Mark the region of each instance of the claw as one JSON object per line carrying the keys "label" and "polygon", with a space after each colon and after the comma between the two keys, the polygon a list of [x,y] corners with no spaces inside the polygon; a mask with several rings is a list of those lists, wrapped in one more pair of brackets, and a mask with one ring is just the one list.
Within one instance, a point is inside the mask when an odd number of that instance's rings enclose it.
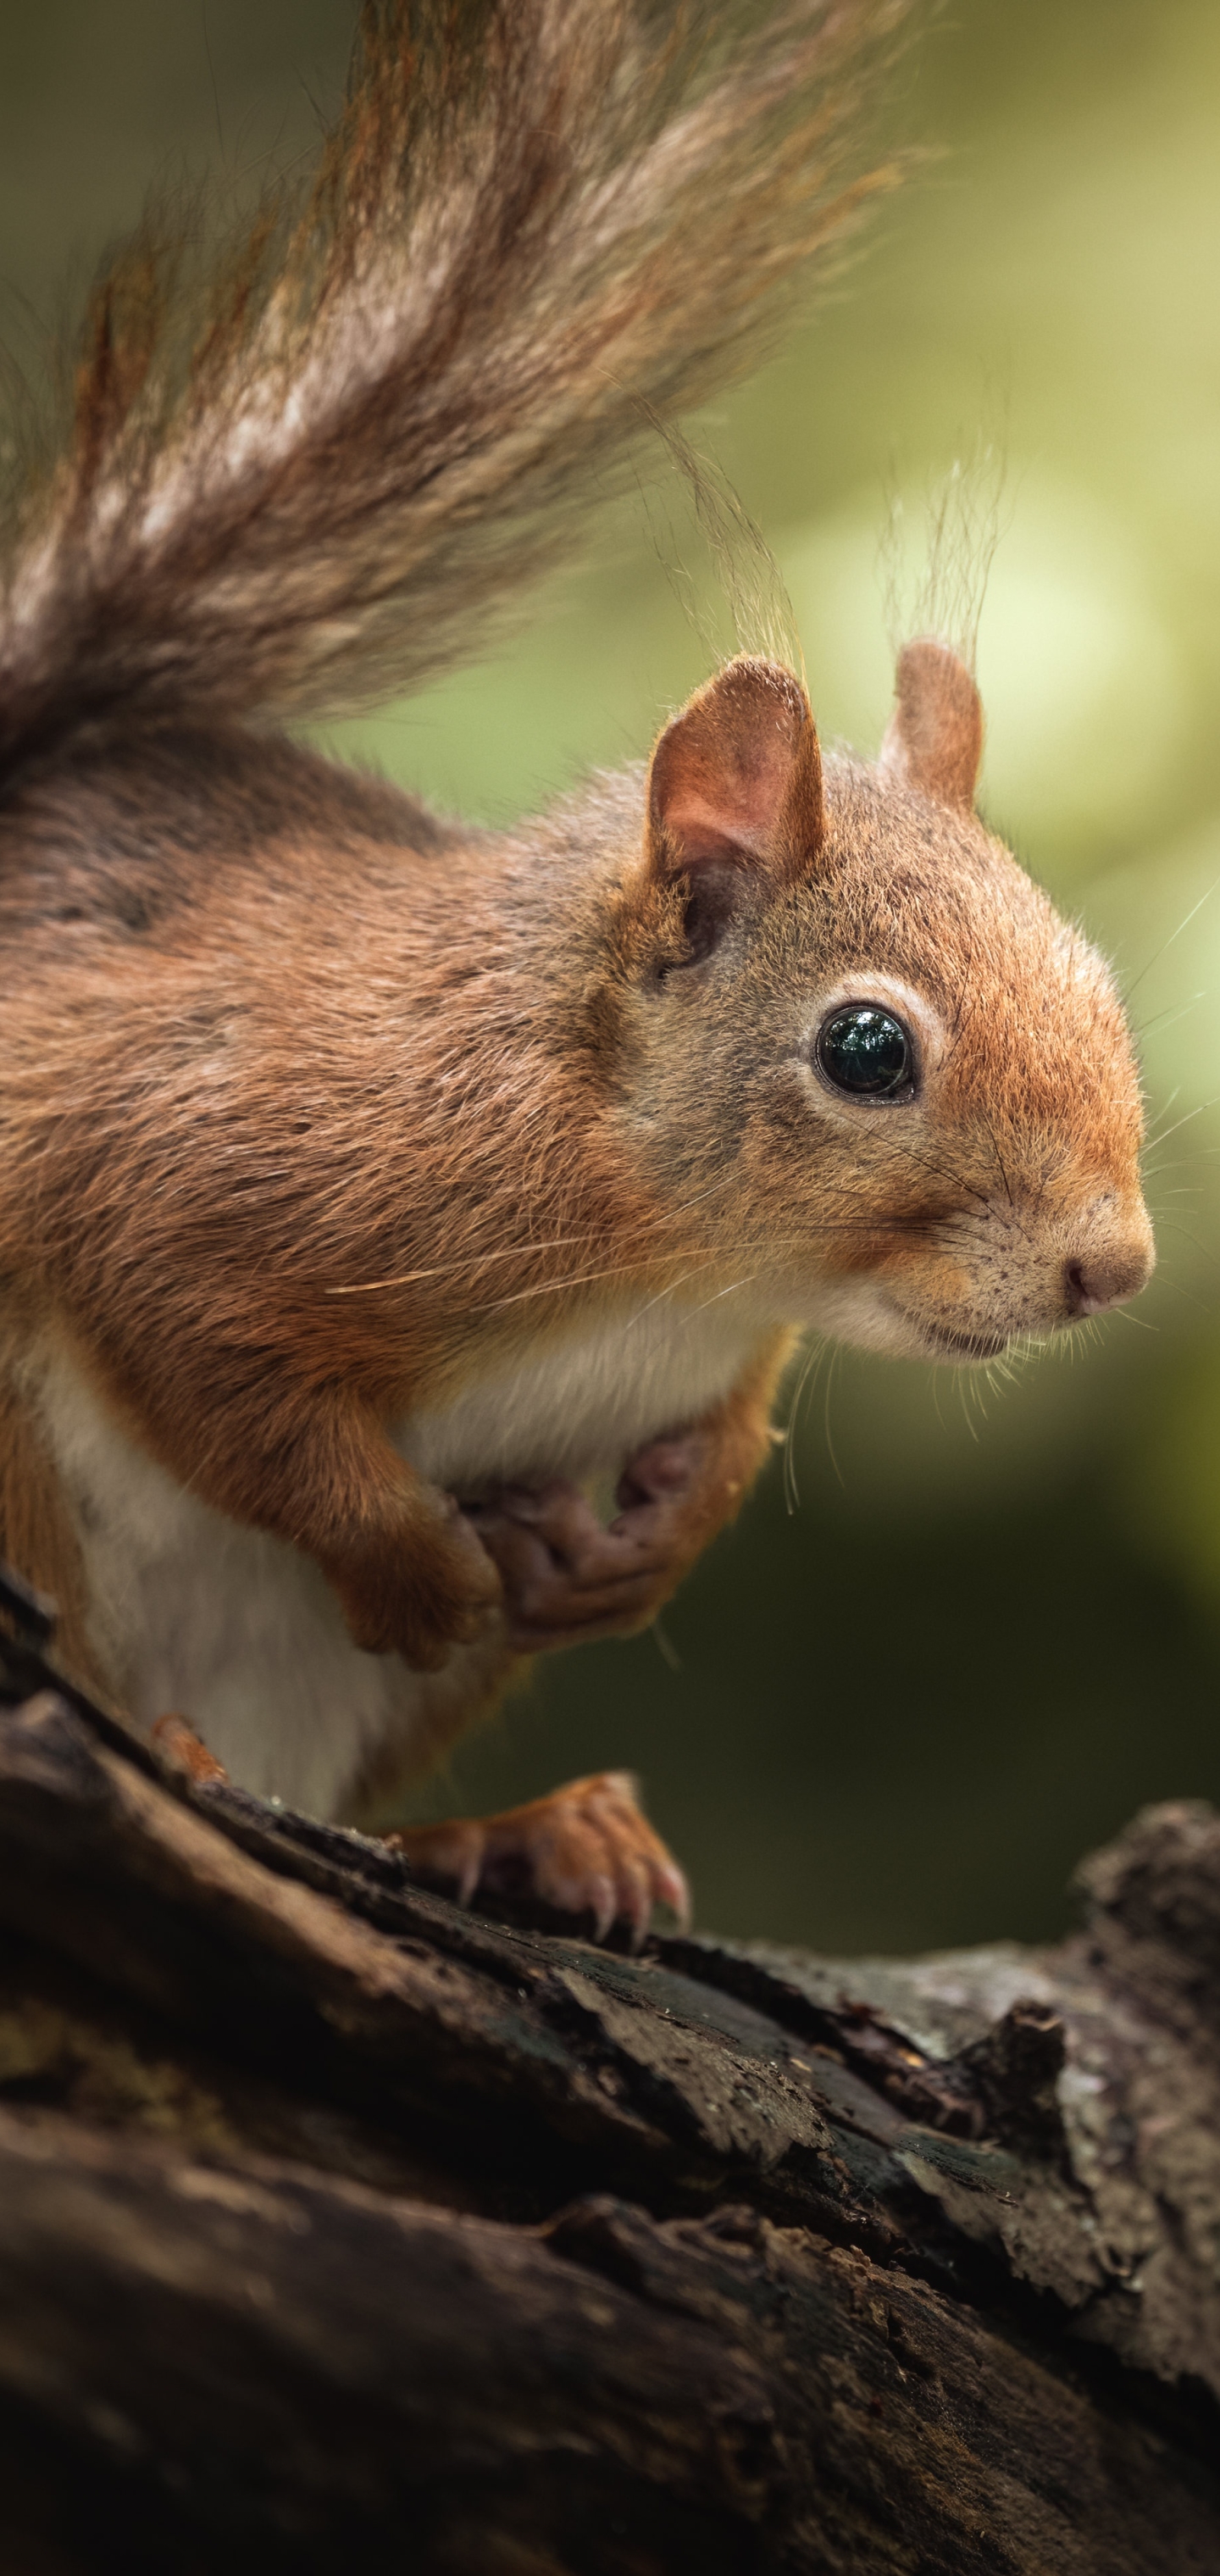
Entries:
{"label": "claw", "polygon": [[688,1881],[680,1868],[670,1860],[657,1874],[656,1899],[672,1912],[682,1933],[689,1932],[692,1918],[692,1903]]}
{"label": "claw", "polygon": [[495,1818],[400,1830],[385,1838],[403,1851],[422,1876],[450,1886],[461,1903],[526,1891],[557,1912],[593,1919],[594,1939],[604,1941],[617,1921],[627,1925],[633,1952],[642,1946],[655,1904],[669,1905],[685,1928],[691,1910],[685,1878],[641,1813],[636,1780],[629,1773],[607,1773],[574,1782],[544,1798]]}
{"label": "claw", "polygon": [[468,1853],[462,1867],[457,1893],[457,1902],[464,1907],[470,1906],[477,1889],[484,1859],[483,1838],[472,1836]]}
{"label": "claw", "polygon": [[602,1876],[591,1880],[585,1891],[586,1902],[591,1901],[594,1913],[594,1938],[599,1943],[605,1940],[619,1912],[615,1889],[609,1877]]}

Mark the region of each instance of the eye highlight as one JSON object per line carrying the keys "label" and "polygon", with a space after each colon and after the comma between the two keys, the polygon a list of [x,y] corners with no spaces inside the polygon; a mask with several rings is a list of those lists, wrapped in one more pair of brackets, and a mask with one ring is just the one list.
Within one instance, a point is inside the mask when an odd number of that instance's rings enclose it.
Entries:
{"label": "eye highlight", "polygon": [[818,1034],[815,1051],[819,1069],[829,1085],[846,1094],[875,1101],[909,1099],[913,1094],[915,1065],[914,1048],[904,1025],[891,1013],[871,1004],[844,1005],[830,1014]]}

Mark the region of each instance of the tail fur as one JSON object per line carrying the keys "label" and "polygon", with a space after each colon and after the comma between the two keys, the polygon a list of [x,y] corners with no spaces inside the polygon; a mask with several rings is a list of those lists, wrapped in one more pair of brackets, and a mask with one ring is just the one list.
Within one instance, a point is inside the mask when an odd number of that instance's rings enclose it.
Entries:
{"label": "tail fur", "polygon": [[909,0],[367,0],[345,108],[303,193],[280,187],[192,287],[187,250],[150,226],[116,258],[95,289],[76,381],[74,421],[61,453],[14,492],[0,563],[0,758],[5,762],[93,716],[313,717],[350,711],[422,682],[488,640],[494,618],[570,543],[579,513],[629,466],[650,414],[666,421],[712,394],[759,354],[795,280],[834,248],[895,167],[859,167],[868,76],[914,2]]}

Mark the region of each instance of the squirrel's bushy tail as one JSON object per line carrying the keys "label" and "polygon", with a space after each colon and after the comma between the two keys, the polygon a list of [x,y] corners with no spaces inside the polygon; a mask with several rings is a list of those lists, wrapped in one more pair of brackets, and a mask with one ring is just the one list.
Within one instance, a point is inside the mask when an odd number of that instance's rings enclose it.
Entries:
{"label": "squirrel's bushy tail", "polygon": [[278,189],[206,276],[152,225],[114,261],[94,292],[64,451],[15,490],[5,537],[0,635],[0,760],[95,715],[289,718],[343,713],[417,684],[489,641],[490,622],[572,537],[574,515],[629,462],[651,413],[665,419],[704,399],[757,354],[794,278],[838,240],[893,166],[860,169],[861,100],[872,60],[909,11],[907,0],[368,0],[346,106],[303,193]]}

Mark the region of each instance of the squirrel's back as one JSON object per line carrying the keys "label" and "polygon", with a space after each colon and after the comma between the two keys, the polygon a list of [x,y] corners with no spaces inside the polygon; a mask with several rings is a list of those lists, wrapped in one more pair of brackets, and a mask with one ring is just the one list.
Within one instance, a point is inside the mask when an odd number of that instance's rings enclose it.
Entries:
{"label": "squirrel's back", "polygon": [[[0,639],[0,925],[19,954],[0,1085],[0,1395],[0,1522],[25,1533],[24,1570],[79,1604],[86,1647],[142,1716],[169,1702],[203,1721],[241,1776],[333,1806],[394,1739],[409,1766],[474,1713],[519,1652],[643,1621],[736,1508],[770,1449],[770,1405],[792,1336],[809,1327],[906,1357],[983,1361],[1132,1296],[1150,1272],[1137,1069],[1110,975],[974,814],[983,717],[970,671],[935,638],[905,649],[893,722],[876,764],[822,758],[809,700],[790,670],[738,657],[664,727],[648,767],[506,835],[451,828],[380,783],[346,776],[268,729],[290,717],[336,713],[427,676],[476,643],[629,460],[642,427],[709,393],[756,350],[785,291],[890,174],[851,175],[863,67],[904,0],[712,0],[692,14],[635,0],[369,0],[350,103],[302,207],[274,206],[190,307],[155,241],[112,269],[95,299],[70,442],[11,518]],[[603,1528],[585,1486],[604,1479],[617,1505]]]}

